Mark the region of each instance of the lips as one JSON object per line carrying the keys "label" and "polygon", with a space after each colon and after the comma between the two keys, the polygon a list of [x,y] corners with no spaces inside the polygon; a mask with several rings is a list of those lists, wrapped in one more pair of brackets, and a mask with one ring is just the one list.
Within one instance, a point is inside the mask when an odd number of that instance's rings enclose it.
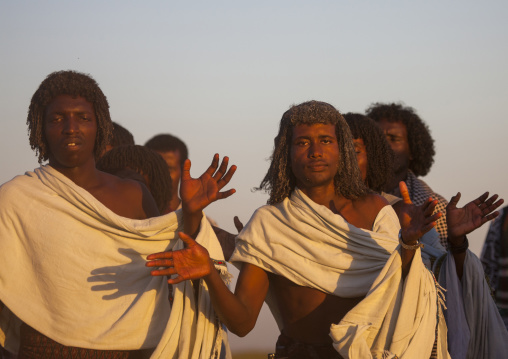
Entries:
{"label": "lips", "polygon": [[327,168],[328,166],[329,165],[325,162],[321,161],[316,161],[308,164],[307,167],[312,171],[321,171]]}
{"label": "lips", "polygon": [[62,146],[67,149],[76,149],[82,145],[82,140],[78,138],[68,138],[63,141],[62,142]]}

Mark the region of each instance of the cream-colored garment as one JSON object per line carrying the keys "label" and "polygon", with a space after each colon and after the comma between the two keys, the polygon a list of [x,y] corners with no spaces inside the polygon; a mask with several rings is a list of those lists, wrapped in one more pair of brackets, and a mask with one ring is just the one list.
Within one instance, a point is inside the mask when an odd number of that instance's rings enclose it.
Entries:
{"label": "cream-colored garment", "polygon": [[[445,256],[440,269],[438,280],[441,286],[446,289],[446,302],[447,310],[444,312],[448,329],[448,351],[453,359],[494,358],[503,358],[508,351],[508,333],[503,323],[490,292],[481,263],[474,253],[468,250],[464,263],[462,280],[458,279],[453,255],[447,253],[445,248],[441,245],[439,235],[434,228],[423,236],[421,240],[425,245],[422,251],[422,261],[430,268],[430,261]],[[392,205],[402,199],[383,192],[382,196]],[[435,260],[433,272],[441,261]]]}
{"label": "cream-colored garment", "polygon": [[[150,275],[151,268],[145,266],[147,254],[184,247],[176,232],[182,229],[182,211],[144,220],[134,220],[118,216],[104,206],[89,193],[48,165],[35,170],[18,177],[0,187],[0,300],[9,308],[2,310],[0,325],[0,340],[11,351],[17,352],[15,328],[7,319],[13,319],[11,313],[38,331],[64,345],[102,350],[156,348],[153,358],[210,358],[216,344],[216,334],[221,334],[205,285],[201,282],[197,303],[192,284],[188,280],[175,286],[173,307],[168,304],[168,289],[165,277],[154,277]],[[212,258],[223,259],[221,248],[208,222],[204,217],[197,241],[207,248]]]}
{"label": "cream-colored garment", "polygon": [[[333,326],[331,334],[337,349],[343,356],[351,358],[367,358],[371,356],[388,355],[385,349],[403,358],[416,358],[409,356],[417,352],[427,359],[430,355],[435,336],[438,298],[433,276],[422,264],[418,251],[412,264],[410,275],[413,280],[404,284],[401,280],[401,263],[398,244],[399,221],[391,206],[385,206],[379,213],[371,231],[360,229],[350,224],[342,217],[315,203],[296,188],[291,197],[278,204],[259,208],[237,238],[237,247],[230,261],[251,263],[265,270],[285,277],[297,284],[317,289],[327,293],[343,297],[368,296],[356,307],[352,309],[338,326]],[[271,305],[272,311],[277,320],[277,310]]]}

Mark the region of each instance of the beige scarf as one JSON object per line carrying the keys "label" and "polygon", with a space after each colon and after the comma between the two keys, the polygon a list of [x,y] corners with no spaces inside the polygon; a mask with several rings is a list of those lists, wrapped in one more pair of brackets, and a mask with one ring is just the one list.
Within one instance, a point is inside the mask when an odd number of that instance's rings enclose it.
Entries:
{"label": "beige scarf", "polygon": [[[191,282],[187,281],[175,286],[173,307],[168,304],[167,278],[150,276],[150,269],[145,266],[147,254],[183,247],[176,233],[182,229],[182,211],[144,220],[134,220],[118,216],[99,202],[89,193],[49,166],[44,166],[18,177],[0,187],[0,299],[6,306],[0,318],[0,342],[13,352],[17,350],[15,317],[63,345],[102,350],[156,348],[152,358],[211,358],[221,347],[221,330],[211,305],[206,286],[201,282],[197,299]],[[212,258],[223,259],[221,248],[208,222],[203,218],[197,241],[207,248]]]}
{"label": "beige scarf", "polygon": [[[336,348],[345,358],[392,358],[396,355],[400,358],[426,358],[430,356],[436,333],[439,295],[432,274],[423,266],[419,249],[413,261],[410,272],[405,281],[401,280],[401,262],[398,244],[399,221],[391,206],[385,206],[379,213],[371,231],[360,229],[348,223],[344,218],[313,202],[297,188],[290,197],[278,204],[259,208],[238,237],[236,250],[230,261],[251,263],[265,270],[285,277],[299,285],[314,288],[327,293],[343,297],[368,296],[349,312],[339,324],[331,326],[331,334]],[[446,339],[439,341],[441,358],[446,358]],[[440,338],[446,338],[445,320],[440,320]],[[273,314],[278,319],[277,309],[271,304]]]}

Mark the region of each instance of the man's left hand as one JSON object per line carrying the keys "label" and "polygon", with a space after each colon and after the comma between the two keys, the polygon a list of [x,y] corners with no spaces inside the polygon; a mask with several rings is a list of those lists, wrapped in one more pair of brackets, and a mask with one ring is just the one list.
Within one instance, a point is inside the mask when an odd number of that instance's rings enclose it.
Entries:
{"label": "man's left hand", "polygon": [[497,217],[500,213],[496,209],[503,204],[504,200],[502,199],[498,199],[498,195],[496,194],[490,197],[488,191],[476,199],[470,202],[461,208],[457,208],[457,205],[461,197],[461,193],[459,191],[457,195],[453,196],[446,208],[448,231],[448,239],[451,244],[458,246],[464,241],[464,236],[480,227],[485,223]]}

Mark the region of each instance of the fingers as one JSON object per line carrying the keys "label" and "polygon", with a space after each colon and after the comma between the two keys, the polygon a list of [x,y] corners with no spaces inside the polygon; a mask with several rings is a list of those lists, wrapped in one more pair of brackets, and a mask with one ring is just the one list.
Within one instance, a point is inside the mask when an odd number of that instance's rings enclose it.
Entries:
{"label": "fingers", "polygon": [[487,222],[497,217],[500,213],[499,210],[488,215],[483,218],[482,217],[482,221],[481,225],[482,225]]}
{"label": "fingers", "polygon": [[457,194],[451,198],[447,207],[454,208],[456,207],[461,197],[461,193],[459,192],[457,192]]}
{"label": "fingers", "polygon": [[482,225],[488,221],[489,221],[495,218],[499,215],[499,211],[494,211],[504,203],[504,199],[500,199],[495,202],[494,202],[498,197],[497,193],[479,206],[479,207],[482,211],[482,215],[484,216],[482,219]]}
{"label": "fingers", "polygon": [[[223,176],[227,169],[229,161],[229,157],[225,156],[222,161],[219,168],[212,177],[218,182]],[[219,156],[220,155],[216,154],[214,156],[214,161],[213,159],[212,165],[214,165],[215,160],[217,160],[216,165],[218,164]]]}
{"label": "fingers", "polygon": [[500,200],[496,202],[497,198],[498,200],[498,196],[496,193],[484,202],[479,205],[479,207],[485,215],[493,211],[501,205],[504,201],[505,200],[501,199]]}
{"label": "fingers", "polygon": [[178,234],[180,238],[184,243],[186,248],[189,248],[195,245],[196,245],[196,241],[191,237],[183,232],[179,232]]}
{"label": "fingers", "polygon": [[[435,222],[442,216],[442,214],[441,212],[437,212],[431,216],[426,217],[425,223],[428,224]],[[434,223],[434,225],[432,227],[436,225]]]}
{"label": "fingers", "polygon": [[171,251],[165,251],[167,252],[162,252],[151,254],[147,256],[147,260],[166,259],[172,259],[173,257],[173,252]]}
{"label": "fingers", "polygon": [[424,216],[431,216],[434,211],[438,203],[438,200],[433,200],[433,199],[429,197],[429,198],[423,205]]}
{"label": "fingers", "polygon": [[489,192],[485,192],[484,194],[480,196],[476,199],[472,201],[474,204],[481,208],[481,207],[487,199],[489,194]]}
{"label": "fingers", "polygon": [[243,229],[243,223],[239,220],[238,216],[235,216],[234,219],[234,223],[236,228],[239,234]]}
{"label": "fingers", "polygon": [[221,175],[222,179],[221,177],[220,179],[217,183],[219,190],[221,189],[228,184],[233,176],[237,169],[237,167],[236,165],[232,165],[224,176]]}
{"label": "fingers", "polygon": [[399,182],[399,189],[403,199],[404,203],[408,204],[412,204],[412,202],[410,198],[406,183],[404,181],[400,181],[402,182]]}
{"label": "fingers", "polygon": [[[158,271],[152,271],[152,273],[157,272],[164,272],[167,270],[173,269],[174,271],[174,260],[172,259],[157,259],[159,260],[154,260],[148,261],[145,265],[148,267],[167,267],[166,269]],[[161,274],[159,275],[163,275],[165,274]]]}
{"label": "fingers", "polygon": [[183,180],[187,180],[191,178],[190,173],[191,166],[191,162],[190,159],[186,159],[184,162],[182,169],[181,179]]}
{"label": "fingers", "polygon": [[217,199],[224,199],[229,197],[235,193],[236,193],[236,190],[234,189],[230,189],[230,190],[223,192],[219,192],[217,195]]}
{"label": "fingers", "polygon": [[177,276],[174,278],[168,279],[167,283],[168,282],[170,284],[177,284],[181,282],[187,280],[181,276]]}

